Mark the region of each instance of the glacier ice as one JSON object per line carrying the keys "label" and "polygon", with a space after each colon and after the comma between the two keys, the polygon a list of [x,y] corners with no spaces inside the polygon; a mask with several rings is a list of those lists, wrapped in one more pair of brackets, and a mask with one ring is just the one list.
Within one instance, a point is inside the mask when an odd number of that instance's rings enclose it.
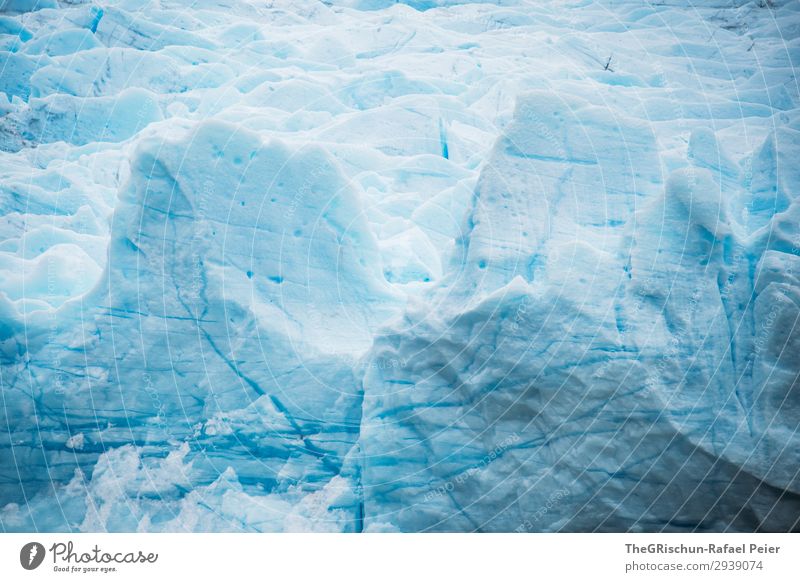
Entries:
{"label": "glacier ice", "polygon": [[197,2],[191,11],[171,0],[77,1],[0,0],[0,388],[0,526],[6,531],[790,531],[800,523],[800,168],[800,86],[794,71],[800,57],[800,5],[790,0],[697,3],[470,1],[301,0]]}

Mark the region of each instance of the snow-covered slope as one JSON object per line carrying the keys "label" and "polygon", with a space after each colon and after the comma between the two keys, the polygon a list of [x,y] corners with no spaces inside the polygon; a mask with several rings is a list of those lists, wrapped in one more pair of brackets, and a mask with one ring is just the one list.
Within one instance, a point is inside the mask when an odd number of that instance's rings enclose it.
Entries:
{"label": "snow-covered slope", "polygon": [[171,531],[395,531],[792,530],[800,519],[800,175],[799,4],[791,0],[718,2],[432,2],[278,0],[225,2],[0,0],[0,387],[0,525],[4,530]]}

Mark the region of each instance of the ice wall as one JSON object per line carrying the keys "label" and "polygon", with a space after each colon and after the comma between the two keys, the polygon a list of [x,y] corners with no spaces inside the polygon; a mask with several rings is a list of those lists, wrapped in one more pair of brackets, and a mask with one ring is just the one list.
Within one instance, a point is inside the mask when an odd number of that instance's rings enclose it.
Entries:
{"label": "ice wall", "polygon": [[798,361],[800,302],[798,204],[800,10],[793,1],[642,5],[637,2],[271,2],[197,3],[190,11],[180,2],[26,2],[0,1],[0,387],[0,525],[6,531],[432,531],[650,531],[793,530],[800,519]]}

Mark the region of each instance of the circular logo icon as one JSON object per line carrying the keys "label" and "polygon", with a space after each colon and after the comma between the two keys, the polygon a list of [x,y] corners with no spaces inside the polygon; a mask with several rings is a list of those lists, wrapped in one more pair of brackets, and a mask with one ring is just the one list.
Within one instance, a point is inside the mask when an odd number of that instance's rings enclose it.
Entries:
{"label": "circular logo icon", "polygon": [[20,562],[23,568],[27,570],[33,570],[40,566],[45,557],[45,549],[43,545],[37,542],[30,542],[23,546],[20,552]]}

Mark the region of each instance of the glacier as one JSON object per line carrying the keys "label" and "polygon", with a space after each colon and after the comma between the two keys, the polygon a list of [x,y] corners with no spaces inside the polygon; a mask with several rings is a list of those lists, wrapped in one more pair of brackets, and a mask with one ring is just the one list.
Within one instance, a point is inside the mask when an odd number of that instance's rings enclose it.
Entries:
{"label": "glacier", "polygon": [[800,164],[800,4],[794,0],[627,1],[289,0],[0,0],[0,530],[5,531],[327,531],[331,532],[800,531]]}

